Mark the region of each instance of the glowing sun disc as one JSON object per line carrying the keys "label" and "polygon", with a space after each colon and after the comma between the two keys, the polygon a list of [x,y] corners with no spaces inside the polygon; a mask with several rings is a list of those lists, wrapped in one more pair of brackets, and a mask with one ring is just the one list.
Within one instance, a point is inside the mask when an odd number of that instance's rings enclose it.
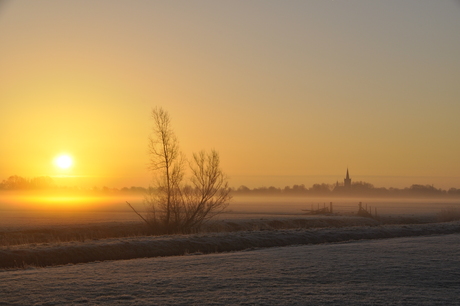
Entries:
{"label": "glowing sun disc", "polygon": [[61,155],[55,158],[55,165],[60,168],[63,169],[67,169],[72,166],[73,162],[72,158],[70,156],[66,155]]}

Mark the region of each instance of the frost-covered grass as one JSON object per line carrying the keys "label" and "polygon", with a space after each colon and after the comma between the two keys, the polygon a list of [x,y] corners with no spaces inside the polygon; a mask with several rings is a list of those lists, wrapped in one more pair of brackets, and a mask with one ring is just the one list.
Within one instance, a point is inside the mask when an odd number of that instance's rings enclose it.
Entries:
{"label": "frost-covered grass", "polygon": [[453,207],[449,207],[449,208],[444,209],[436,215],[439,222],[447,222],[451,221],[460,220],[460,208]]}
{"label": "frost-covered grass", "polygon": [[273,248],[253,249],[247,251],[211,254],[98,262],[42,268],[31,267],[20,270],[0,271],[0,305],[232,305],[418,305],[459,305],[460,288],[459,283],[460,273],[458,266],[460,255],[459,234],[357,241],[346,243],[331,243]]}
{"label": "frost-covered grass", "polygon": [[[199,233],[224,232],[265,230],[323,228],[330,227],[337,228],[341,227],[358,226],[373,226],[381,224],[419,224],[433,222],[437,221],[434,217],[426,216],[392,216],[382,217],[377,220],[349,215],[331,215],[327,216],[321,215],[308,216],[304,215],[290,216],[275,215],[266,217],[262,215],[262,217],[256,218],[237,218],[225,219],[207,223],[200,229]],[[57,243],[75,241],[84,242],[90,240],[154,235],[142,222],[108,222],[83,224],[55,225],[48,225],[7,228],[0,228],[0,246],[10,246],[24,244]]]}
{"label": "frost-covered grass", "polygon": [[89,240],[126,237],[141,236],[150,234],[144,224],[137,222],[127,222],[107,223],[98,223],[79,225],[61,225],[20,228],[12,229],[6,229],[0,230],[0,246],[8,246],[24,244],[55,243],[74,241],[78,241],[83,242]]}
{"label": "frost-covered grass", "polygon": [[[84,242],[88,240],[153,235],[144,223],[136,222],[124,222],[112,223],[107,222],[82,225],[61,225],[8,229],[0,230],[0,246],[9,246],[22,244],[55,243],[74,241]],[[206,224],[201,228],[200,233],[245,231],[254,230],[266,230],[308,228],[341,227],[350,226],[368,226],[380,224],[375,220],[366,218],[347,216],[349,217],[341,216],[298,216],[296,217],[261,218],[251,219],[235,219],[214,221]]]}
{"label": "frost-covered grass", "polygon": [[[197,252],[206,253],[240,250],[247,248],[281,246],[296,244],[310,244],[362,239],[369,239],[457,232],[458,224],[427,224],[439,221],[447,221],[459,211],[453,208],[440,215],[421,213],[416,214],[386,215],[379,216],[378,220],[358,217],[353,212],[330,215],[303,215],[299,213],[277,212],[268,210],[259,212],[251,211],[230,212],[220,215],[220,219],[210,222],[194,235],[160,236],[153,236],[142,222],[130,219],[134,214],[102,212],[104,213],[77,212],[57,213],[53,216],[48,212],[38,213],[34,212],[24,215],[22,211],[2,215],[3,225],[0,229],[0,268],[34,266],[44,266],[87,262],[103,260],[180,255]],[[276,201],[276,207],[285,207]],[[108,222],[114,218],[116,222]],[[247,206],[253,209],[259,207]]]}
{"label": "frost-covered grass", "polygon": [[58,243],[30,244],[4,247],[0,247],[0,268],[9,268],[29,266],[42,266],[59,265],[71,263],[83,263],[95,261],[129,259],[147,257],[172,256],[183,255],[191,253],[214,253],[243,250],[250,248],[261,248],[294,245],[327,243],[366,239],[376,239],[427,235],[460,233],[460,221],[448,223],[419,224],[405,225],[358,226],[337,228],[293,229],[248,231],[186,235],[156,236],[150,236],[126,238],[116,238],[100,240],[93,240],[82,242],[78,241]]}

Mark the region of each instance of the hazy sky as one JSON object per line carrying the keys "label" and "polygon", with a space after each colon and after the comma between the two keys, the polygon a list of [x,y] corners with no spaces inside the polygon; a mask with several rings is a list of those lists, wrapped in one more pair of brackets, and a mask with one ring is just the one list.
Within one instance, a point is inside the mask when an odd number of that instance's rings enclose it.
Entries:
{"label": "hazy sky", "polygon": [[[353,179],[367,181],[379,186],[405,187],[413,183],[430,184],[444,188],[460,186],[460,2],[452,0],[374,1],[363,0],[307,1],[22,1],[0,2],[0,180],[14,174],[27,177],[65,174],[79,177],[79,184],[117,187],[149,184],[147,142],[151,125],[150,112],[154,106],[161,106],[169,111],[183,150],[188,155],[201,149],[214,148],[220,152],[224,170],[229,174],[233,186],[278,186],[319,182],[331,183],[343,179],[347,166]],[[73,155],[75,166],[64,174],[51,163],[61,151]]]}

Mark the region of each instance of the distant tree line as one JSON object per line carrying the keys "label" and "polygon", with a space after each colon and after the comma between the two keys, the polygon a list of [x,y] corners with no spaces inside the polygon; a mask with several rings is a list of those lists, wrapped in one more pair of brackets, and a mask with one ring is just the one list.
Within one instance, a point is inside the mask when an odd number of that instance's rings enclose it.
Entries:
{"label": "distant tree line", "polygon": [[112,193],[116,192],[133,193],[138,193],[147,194],[152,188],[147,188],[135,186],[119,188],[111,188],[106,186],[100,187],[95,186],[90,188],[62,186],[57,185],[51,177],[47,176],[42,176],[30,178],[26,178],[21,176],[16,175],[12,175],[5,179],[0,182],[0,190],[42,190],[51,189],[55,190],[84,191],[91,191],[101,193]]}
{"label": "distant tree line", "polygon": [[25,178],[17,175],[13,175],[4,180],[0,184],[0,190],[17,190],[40,189],[48,189],[56,187],[56,186],[52,178],[48,176],[41,176],[30,179]]}
{"label": "distant tree line", "polygon": [[145,194],[149,192],[149,188],[139,187],[138,186],[124,187],[120,189],[116,188],[111,188],[106,186],[100,187],[96,187],[96,186],[89,188],[62,186],[57,185],[51,177],[47,176],[42,176],[30,178],[26,178],[21,176],[16,175],[12,175],[5,179],[0,182],[0,190],[44,190],[51,189],[55,190],[84,191],[89,191],[101,193],[112,193],[116,192],[137,193],[141,193]]}
{"label": "distant tree line", "polygon": [[[436,188],[432,185],[426,185],[414,184],[408,187],[402,189],[390,187],[391,188],[377,187],[370,183],[360,181],[353,182],[350,189],[340,188],[336,188],[336,184],[315,184],[308,188],[304,184],[289,186],[282,188],[272,186],[268,187],[260,187],[252,189],[243,185],[237,188],[231,188],[232,195],[293,195],[316,196],[358,196],[381,197],[400,197],[423,196],[460,196],[460,189],[452,188],[445,190]],[[99,187],[85,188],[77,187],[57,186],[51,177],[47,176],[41,176],[28,179],[17,175],[13,175],[0,182],[0,190],[29,190],[52,189],[59,189],[89,191],[99,193],[125,193],[148,194],[156,191],[152,186],[148,188],[136,186],[126,187],[121,188]]]}
{"label": "distant tree line", "polygon": [[460,189],[452,188],[445,190],[436,188],[432,185],[423,185],[415,184],[402,189],[392,187],[388,188],[381,187],[377,188],[373,184],[360,181],[358,182],[353,182],[350,188],[345,188],[342,186],[334,184],[315,184],[308,188],[303,184],[299,185],[287,186],[283,188],[279,188],[272,186],[255,188],[251,189],[244,185],[232,190],[232,193],[236,195],[294,195],[317,196],[348,196],[393,197],[429,196],[443,196],[447,195],[454,196],[460,196]]}

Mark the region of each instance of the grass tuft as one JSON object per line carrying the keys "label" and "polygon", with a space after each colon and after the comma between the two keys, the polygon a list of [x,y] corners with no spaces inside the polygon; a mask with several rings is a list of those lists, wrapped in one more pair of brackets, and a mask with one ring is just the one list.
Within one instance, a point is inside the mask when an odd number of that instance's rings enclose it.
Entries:
{"label": "grass tuft", "polygon": [[437,220],[440,222],[446,222],[460,220],[460,208],[450,207],[440,211],[437,215]]}

